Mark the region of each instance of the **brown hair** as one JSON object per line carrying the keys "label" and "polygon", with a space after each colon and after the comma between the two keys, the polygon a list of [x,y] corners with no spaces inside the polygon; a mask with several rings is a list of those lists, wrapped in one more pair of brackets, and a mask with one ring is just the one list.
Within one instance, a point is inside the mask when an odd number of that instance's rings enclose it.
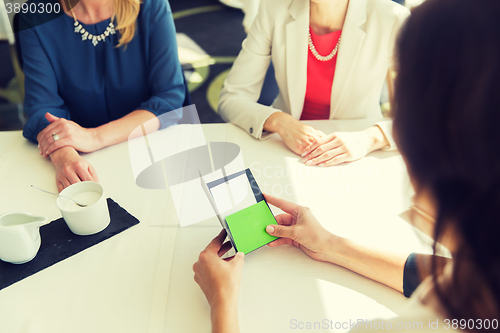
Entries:
{"label": "brown hair", "polygon": [[436,201],[437,215],[434,234],[436,243],[442,240],[445,233],[452,232],[458,245],[453,254],[452,280],[440,283],[435,260],[433,266],[437,294],[448,316],[459,320],[482,319],[500,319],[500,63],[500,1],[484,0],[428,0],[416,8],[402,30],[398,42],[399,71],[396,79],[395,96],[394,134],[401,152],[405,159],[410,174],[419,188],[430,190]]}

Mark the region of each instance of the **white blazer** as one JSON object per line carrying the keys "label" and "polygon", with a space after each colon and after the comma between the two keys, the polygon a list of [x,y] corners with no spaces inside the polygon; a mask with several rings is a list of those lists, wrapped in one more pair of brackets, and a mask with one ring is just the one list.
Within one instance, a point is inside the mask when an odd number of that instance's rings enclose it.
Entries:
{"label": "white blazer", "polygon": [[[306,94],[310,0],[263,0],[256,18],[226,80],[220,96],[219,113],[225,121],[234,123],[256,138],[263,139],[263,126],[267,118],[274,112],[282,111],[292,115],[295,119],[300,119]],[[350,0],[342,33],[342,41],[339,48],[335,75],[331,95],[330,119],[382,118],[380,106],[380,95],[389,68],[394,67],[394,45],[400,28],[410,13],[406,8],[389,0]],[[271,107],[257,104],[268,67],[272,60],[280,93]],[[391,124],[381,127],[392,146]]]}

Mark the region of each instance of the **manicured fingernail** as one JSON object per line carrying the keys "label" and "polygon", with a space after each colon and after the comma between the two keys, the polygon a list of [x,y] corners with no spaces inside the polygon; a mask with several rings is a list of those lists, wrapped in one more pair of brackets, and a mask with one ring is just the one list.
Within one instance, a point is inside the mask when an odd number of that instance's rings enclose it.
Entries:
{"label": "manicured fingernail", "polygon": [[308,154],[307,150],[303,152],[301,156],[303,157],[307,155]]}
{"label": "manicured fingernail", "polygon": [[242,252],[237,252],[236,256],[243,257],[244,257],[244,253]]}
{"label": "manicured fingernail", "polygon": [[304,163],[308,161],[308,159],[309,158],[305,157],[303,158],[302,159],[302,163]]}
{"label": "manicured fingernail", "polygon": [[305,163],[308,167],[309,166],[313,164],[314,163],[310,160]]}
{"label": "manicured fingernail", "polygon": [[321,163],[317,165],[320,167],[324,167],[325,165],[325,163]]}
{"label": "manicured fingernail", "polygon": [[266,232],[270,234],[273,234],[275,230],[274,226],[268,225],[266,228]]}

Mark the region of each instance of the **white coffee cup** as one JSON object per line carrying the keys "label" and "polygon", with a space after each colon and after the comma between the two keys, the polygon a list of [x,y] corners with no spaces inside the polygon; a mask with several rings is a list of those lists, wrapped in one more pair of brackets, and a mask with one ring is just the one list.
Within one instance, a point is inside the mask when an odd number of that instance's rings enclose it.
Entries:
{"label": "white coffee cup", "polygon": [[[63,217],[69,228],[72,232],[78,235],[89,235],[97,233],[105,229],[110,224],[110,219],[108,207],[103,187],[98,183],[90,181],[76,183],[71,185],[62,191],[56,201],[58,207],[61,212]],[[71,198],[81,204],[88,205],[85,207],[80,207],[73,201],[63,197],[63,196]]]}

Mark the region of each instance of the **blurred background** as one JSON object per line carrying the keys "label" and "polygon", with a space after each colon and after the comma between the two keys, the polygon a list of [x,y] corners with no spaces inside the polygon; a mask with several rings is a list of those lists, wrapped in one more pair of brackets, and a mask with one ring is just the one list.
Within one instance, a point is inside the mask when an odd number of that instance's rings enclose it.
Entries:
{"label": "blurred background", "polygon": [[[192,101],[196,105],[202,123],[223,122],[216,112],[220,91],[226,76],[241,48],[241,43],[246,35],[245,28],[249,28],[260,0],[169,0],[172,10],[178,34],[179,56],[189,85]],[[22,105],[24,90],[23,73],[18,64],[14,37],[4,3],[10,0],[0,0],[0,130],[21,130],[25,120]],[[267,105],[271,104],[279,91],[273,79],[274,73],[272,65],[268,72],[259,102]],[[424,0],[394,0],[411,8]],[[381,104],[383,109],[387,109],[387,98],[385,90],[381,97]]]}

